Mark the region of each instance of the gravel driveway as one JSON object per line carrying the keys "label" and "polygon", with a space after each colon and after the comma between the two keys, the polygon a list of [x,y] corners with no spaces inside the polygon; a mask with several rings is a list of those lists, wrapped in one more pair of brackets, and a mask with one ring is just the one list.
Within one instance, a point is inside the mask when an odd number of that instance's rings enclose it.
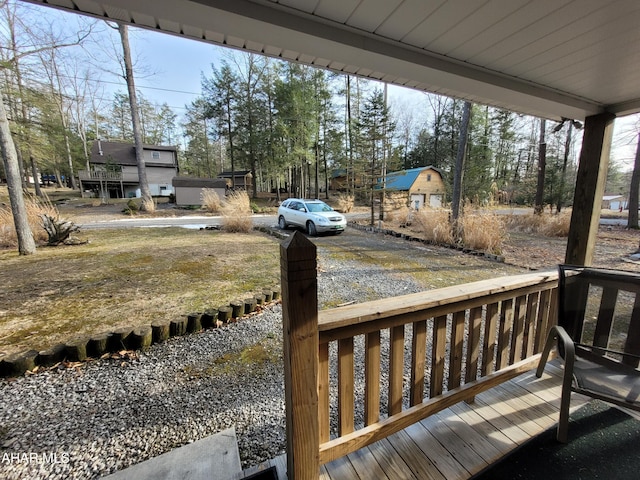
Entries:
{"label": "gravel driveway", "polygon": [[[225,327],[173,339],[136,356],[94,361],[76,367],[51,371],[0,382],[0,456],[0,479],[89,479],[108,474],[232,426],[236,429],[243,467],[251,466],[284,452],[284,393],[282,369],[281,309],[278,304],[255,316]],[[319,304],[323,307],[405,294],[450,284],[521,272],[517,268],[446,249],[348,229],[342,236],[317,238],[319,265]],[[238,365],[233,359],[257,343],[264,346],[268,354],[265,361]],[[36,454],[39,461],[26,463],[24,455]]]}

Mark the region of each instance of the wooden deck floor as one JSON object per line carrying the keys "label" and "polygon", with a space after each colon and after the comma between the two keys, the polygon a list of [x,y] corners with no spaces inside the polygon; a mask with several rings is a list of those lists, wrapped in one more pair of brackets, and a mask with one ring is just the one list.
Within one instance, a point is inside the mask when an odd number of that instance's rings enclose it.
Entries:
{"label": "wooden deck floor", "polygon": [[[321,467],[320,480],[429,479],[440,480],[467,479],[482,471],[525,442],[557,423],[560,397],[561,369],[553,362],[547,366],[545,374],[541,379],[537,379],[532,371],[500,386],[478,395],[473,404],[460,403],[383,440]],[[245,476],[275,465],[280,480],[286,480],[286,459],[284,455],[245,472]],[[577,409],[588,401],[588,397],[572,394],[571,409]]]}

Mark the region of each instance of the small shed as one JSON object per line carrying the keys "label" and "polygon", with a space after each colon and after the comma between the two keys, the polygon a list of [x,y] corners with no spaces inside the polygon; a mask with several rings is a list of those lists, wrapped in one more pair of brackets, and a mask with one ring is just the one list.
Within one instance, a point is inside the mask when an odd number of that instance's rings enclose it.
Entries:
{"label": "small shed", "polygon": [[239,171],[237,170],[233,172],[229,171],[222,172],[218,175],[218,179],[223,179],[226,181],[226,185],[230,188],[234,187],[237,189],[245,190],[248,192],[252,191],[253,183],[253,177],[250,170],[245,170]]}
{"label": "small shed", "polygon": [[606,194],[603,196],[602,209],[617,210],[627,209],[627,200],[625,196],[621,194]]}
{"label": "small shed", "polygon": [[362,176],[359,175],[354,178],[352,173],[348,174],[347,169],[341,168],[333,171],[331,174],[329,189],[333,191],[339,191],[343,192],[348,190],[350,186],[355,186],[357,189],[363,186]]}
{"label": "small shed", "polygon": [[[434,167],[426,166],[388,173],[386,177],[385,191],[387,192],[387,202],[398,207],[408,205],[412,208],[419,209],[426,205],[433,207],[441,207],[444,201],[445,191],[445,186],[440,171]],[[382,178],[377,186],[382,189]]]}
{"label": "small shed", "polygon": [[226,190],[226,183],[225,179],[181,177],[173,177],[172,182],[175,191],[176,201],[176,205],[202,205],[201,193],[203,189],[213,189],[221,199],[224,199]]}

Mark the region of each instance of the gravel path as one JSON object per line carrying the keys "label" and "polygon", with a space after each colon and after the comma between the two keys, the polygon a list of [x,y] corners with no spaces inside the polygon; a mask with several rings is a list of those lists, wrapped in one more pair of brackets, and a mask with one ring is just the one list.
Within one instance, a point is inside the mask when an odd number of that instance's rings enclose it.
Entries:
{"label": "gravel path", "polygon": [[[285,448],[281,310],[279,305],[227,327],[173,339],[133,358],[128,357],[94,361],[79,366],[0,382],[0,479],[90,479],[108,474],[232,426],[236,429],[243,467],[250,466],[283,453]],[[400,295],[424,289],[407,275],[391,274],[382,267],[343,260],[337,261],[325,258],[320,264],[319,285],[319,304],[323,305]],[[319,258],[325,257],[320,246]]]}

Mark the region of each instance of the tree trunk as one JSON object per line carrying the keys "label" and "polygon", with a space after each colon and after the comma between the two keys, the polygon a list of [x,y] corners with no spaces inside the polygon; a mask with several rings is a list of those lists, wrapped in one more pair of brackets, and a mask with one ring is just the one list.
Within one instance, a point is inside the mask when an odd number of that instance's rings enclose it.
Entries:
{"label": "tree trunk", "polygon": [[119,24],[118,29],[120,34],[123,50],[123,57],[125,68],[125,77],[127,84],[131,112],[133,133],[138,173],[142,201],[140,209],[146,211],[153,211],[154,207],[152,196],[148,184],[146,172],[146,168],[143,151],[143,144],[140,117],[136,94],[132,64],[130,47],[128,37],[128,29],[127,25]]}
{"label": "tree trunk", "polygon": [[32,232],[29,225],[27,211],[23,196],[22,183],[16,150],[11,136],[9,124],[6,114],[4,103],[0,100],[0,137],[1,149],[4,165],[11,208],[13,216],[18,242],[18,250],[20,255],[29,255],[35,253],[36,247]]}
{"label": "tree trunk", "polygon": [[537,186],[534,209],[534,214],[542,214],[544,207],[543,203],[544,197],[544,188],[546,164],[546,142],[545,137],[546,123],[546,119],[541,119],[540,130],[538,171]]}
{"label": "tree trunk", "polygon": [[458,147],[456,159],[452,197],[452,225],[457,238],[458,228],[458,221],[460,214],[460,206],[461,202],[464,165],[468,137],[468,133],[471,113],[471,102],[466,101],[464,105],[459,137]]}
{"label": "tree trunk", "polygon": [[638,143],[636,149],[634,168],[632,174],[629,193],[628,210],[628,221],[627,228],[639,229],[638,218],[639,199],[640,181],[640,131],[638,134]]}
{"label": "tree trunk", "polygon": [[571,144],[573,124],[570,120],[568,123],[568,129],[565,141],[565,146],[564,150],[563,163],[561,174],[557,205],[556,211],[559,215],[564,204],[565,189],[566,183],[566,173],[568,161],[569,152]]}

